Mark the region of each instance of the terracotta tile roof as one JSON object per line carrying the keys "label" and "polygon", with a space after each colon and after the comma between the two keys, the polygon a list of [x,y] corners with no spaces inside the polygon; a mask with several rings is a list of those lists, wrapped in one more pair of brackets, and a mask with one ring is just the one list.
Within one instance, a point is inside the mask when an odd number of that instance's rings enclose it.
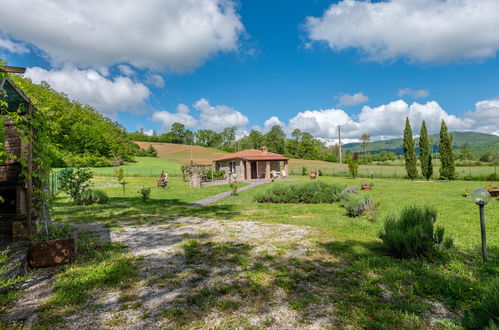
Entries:
{"label": "terracotta tile roof", "polygon": [[262,160],[276,160],[283,161],[289,159],[280,154],[273,153],[266,151],[262,151],[253,149],[249,149],[229,154],[224,156],[213,160],[214,161],[218,161],[234,159],[239,159],[255,161]]}

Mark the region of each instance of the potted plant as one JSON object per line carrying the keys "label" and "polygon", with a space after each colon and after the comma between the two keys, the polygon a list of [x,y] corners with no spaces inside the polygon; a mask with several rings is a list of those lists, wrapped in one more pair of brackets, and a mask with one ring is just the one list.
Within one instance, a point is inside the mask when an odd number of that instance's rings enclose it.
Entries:
{"label": "potted plant", "polygon": [[361,189],[364,190],[370,190],[374,187],[374,183],[361,183]]}
{"label": "potted plant", "polygon": [[50,223],[46,223],[39,227],[36,234],[31,238],[29,256],[29,265],[34,268],[45,267],[63,264],[73,261],[76,257],[77,251],[77,231],[69,224],[62,225]]}

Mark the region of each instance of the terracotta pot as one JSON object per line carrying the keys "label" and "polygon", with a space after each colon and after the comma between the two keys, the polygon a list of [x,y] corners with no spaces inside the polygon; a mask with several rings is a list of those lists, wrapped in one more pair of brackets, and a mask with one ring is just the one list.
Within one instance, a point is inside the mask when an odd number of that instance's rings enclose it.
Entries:
{"label": "terracotta pot", "polygon": [[499,188],[494,188],[496,187],[492,188],[491,188],[488,190],[491,196],[494,197],[495,197],[499,196]]}
{"label": "terracotta pot", "polygon": [[311,172],[310,174],[310,178],[313,179],[315,179],[317,176],[317,172]]}
{"label": "terracotta pot", "polygon": [[75,260],[77,252],[77,236],[75,231],[71,238],[63,239],[59,239],[37,242],[30,242],[30,249],[29,266],[36,268],[45,267],[64,264]]}
{"label": "terracotta pot", "polygon": [[371,190],[372,188],[372,186],[368,184],[361,184],[361,189],[364,190]]}

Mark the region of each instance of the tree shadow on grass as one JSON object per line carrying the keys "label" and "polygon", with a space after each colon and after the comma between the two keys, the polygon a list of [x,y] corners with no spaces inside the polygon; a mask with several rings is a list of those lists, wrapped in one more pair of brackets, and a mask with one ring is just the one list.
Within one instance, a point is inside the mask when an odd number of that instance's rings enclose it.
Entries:
{"label": "tree shadow on grass", "polygon": [[215,205],[194,207],[190,206],[178,199],[151,200],[146,203],[140,201],[136,198],[132,198],[112,197],[106,204],[80,205],[74,205],[57,199],[53,204],[54,208],[53,215],[55,219],[63,222],[84,223],[110,223],[134,221],[158,221],[174,217],[213,217],[225,219],[231,219],[240,214],[233,205]]}

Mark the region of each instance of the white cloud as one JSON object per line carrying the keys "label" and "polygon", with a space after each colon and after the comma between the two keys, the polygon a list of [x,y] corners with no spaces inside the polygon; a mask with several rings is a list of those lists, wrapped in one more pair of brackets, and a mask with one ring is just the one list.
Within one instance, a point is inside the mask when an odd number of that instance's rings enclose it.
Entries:
{"label": "white cloud", "polygon": [[183,124],[189,128],[197,128],[199,124],[198,120],[189,114],[190,110],[185,104],[179,104],[177,107],[176,112],[174,113],[166,111],[158,111],[153,113],[152,120],[154,121],[161,122],[163,130],[169,130],[174,122],[178,122]]}
{"label": "white cloud", "polygon": [[285,127],[284,123],[280,121],[280,120],[278,117],[274,116],[272,116],[264,122],[264,126],[263,131],[265,132],[269,131],[272,127],[277,125],[283,127]]}
{"label": "white cloud", "polygon": [[361,104],[366,102],[370,99],[365,95],[361,92],[358,93],[352,94],[341,94],[339,97],[340,104],[348,106],[351,106]]}
{"label": "white cloud", "polygon": [[149,84],[153,85],[158,88],[163,88],[165,84],[164,80],[161,75],[149,73],[146,77],[146,83]]}
{"label": "white cloud", "polygon": [[11,53],[24,54],[28,52],[29,51],[27,47],[24,44],[15,42],[11,40],[6,37],[3,37],[0,32],[0,48],[6,49],[7,51]]}
{"label": "white cloud", "polygon": [[154,130],[150,129],[147,129],[143,131],[144,134],[148,136],[152,136],[154,134]]}
{"label": "white cloud", "polygon": [[499,135],[499,96],[494,99],[481,101],[477,102],[475,106],[475,111],[465,113],[462,117],[473,122],[475,127],[473,127],[476,131],[495,134],[495,135]]}
{"label": "white cloud", "polygon": [[200,122],[203,127],[219,131],[223,129],[223,128],[235,126],[239,129],[246,127],[249,121],[248,118],[238,111],[232,108],[225,105],[219,105],[213,106],[209,104],[208,100],[202,98],[194,104],[194,108],[200,111]]}
{"label": "white cloud", "polygon": [[425,121],[429,132],[434,133],[439,132],[441,121],[444,120],[451,131],[476,131],[499,135],[499,98],[477,102],[474,110],[466,113],[459,117],[448,113],[435,101],[430,101],[423,104],[416,102],[409,104],[402,100],[395,101],[375,107],[364,106],[359,114],[355,116],[351,116],[341,109],[308,110],[297,114],[289,120],[288,124],[283,126],[288,133],[296,128],[309,132],[314,136],[329,142],[334,142],[338,135],[337,130],[339,124],[342,128],[342,139],[359,139],[362,134],[368,134],[374,139],[387,139],[401,136],[405,125],[405,118],[409,118],[414,133],[418,134],[423,120]]}
{"label": "white cloud", "polygon": [[190,110],[188,106],[184,104],[179,104],[177,107],[176,112],[160,111],[155,112],[152,117],[153,121],[161,122],[163,130],[169,130],[172,124],[176,122],[180,122],[189,128],[200,129],[211,129],[219,132],[225,128],[235,126],[239,135],[244,134],[247,125],[249,121],[247,117],[234,109],[225,105],[220,105],[212,106],[206,98],[202,98],[194,104],[194,108],[199,111],[199,116],[194,116],[190,114]]}
{"label": "white cloud", "polygon": [[128,76],[130,77],[135,75],[136,73],[130,66],[121,64],[121,65],[118,66],[118,68],[123,75]]}
{"label": "white cloud", "polygon": [[497,14],[499,10],[499,1],[495,0],[392,0],[379,2],[348,0],[344,0],[332,5],[324,12],[322,17],[306,17],[305,28],[311,41],[324,41],[334,50],[341,50],[349,48],[358,48],[369,60],[383,61],[404,57],[416,62],[443,62],[461,59],[480,59],[494,57],[499,47],[499,20]]}
{"label": "white cloud", "polygon": [[402,88],[404,89],[399,89],[398,94],[399,97],[403,97],[407,95],[414,98],[423,98],[428,97],[430,93],[428,89],[424,89],[416,90],[409,88]]}
{"label": "white cloud", "polygon": [[0,0],[0,32],[11,37],[34,45],[46,53],[53,63],[76,63],[83,67],[110,66],[114,64],[127,62],[138,68],[151,68],[155,70],[189,71],[201,65],[205,59],[216,53],[237,50],[240,36],[245,31],[233,0],[148,0],[144,1],[128,0],[120,1],[118,6],[115,0],[59,1],[28,0],[24,1]]}
{"label": "white cloud", "polygon": [[126,77],[119,76],[112,79],[108,79],[95,70],[80,70],[71,65],[67,65],[59,70],[48,70],[38,67],[28,68],[25,75],[37,84],[43,81],[48,82],[55,90],[64,92],[70,98],[76,100],[81,103],[90,105],[103,114],[112,118],[116,117],[118,111],[137,111],[144,107],[144,103],[150,95],[150,91],[143,83],[136,83]]}

